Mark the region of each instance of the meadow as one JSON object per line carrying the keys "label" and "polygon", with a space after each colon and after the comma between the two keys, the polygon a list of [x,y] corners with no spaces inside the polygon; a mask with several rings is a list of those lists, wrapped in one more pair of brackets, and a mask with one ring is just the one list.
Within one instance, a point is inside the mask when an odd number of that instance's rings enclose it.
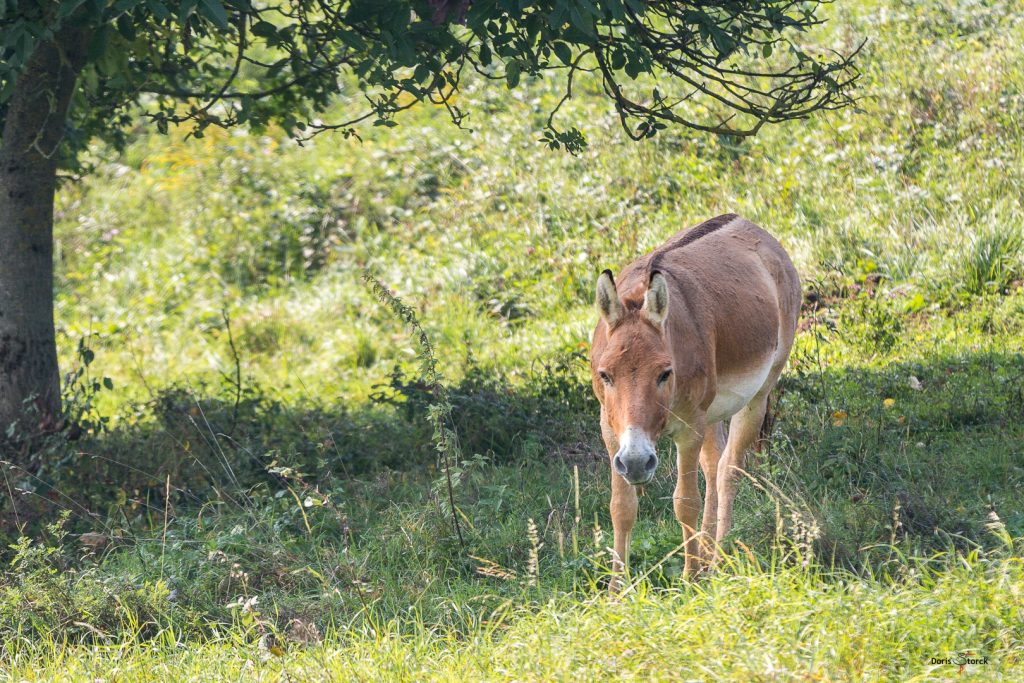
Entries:
{"label": "meadow", "polygon": [[[1020,680],[1024,675],[1024,6],[1019,2],[842,0],[828,7],[829,24],[806,39],[852,48],[865,36],[858,106],[764,129],[753,139],[733,140],[669,129],[643,144],[625,140],[613,111],[597,92],[581,86],[560,115],[586,133],[590,145],[576,157],[547,149],[538,138],[559,91],[544,80],[513,96],[485,82],[468,82],[459,97],[473,113],[460,131],[439,108],[415,107],[396,126],[360,129],[360,140],[323,135],[300,145],[277,130],[156,134],[139,121],[125,153],[92,147],[90,174],[66,179],[58,198],[58,333],[68,404],[83,432],[46,444],[36,473],[5,472],[0,587],[0,680],[136,681],[153,680]],[[767,448],[750,461],[723,567],[695,582],[682,579],[669,457],[645,492],[633,537],[631,590],[615,600],[607,597],[609,476],[587,364],[596,274],[623,266],[683,228],[724,212],[739,212],[778,236],[804,279],[805,305],[796,347],[775,396]],[[413,312],[431,347],[366,284],[365,272],[378,279]]]}

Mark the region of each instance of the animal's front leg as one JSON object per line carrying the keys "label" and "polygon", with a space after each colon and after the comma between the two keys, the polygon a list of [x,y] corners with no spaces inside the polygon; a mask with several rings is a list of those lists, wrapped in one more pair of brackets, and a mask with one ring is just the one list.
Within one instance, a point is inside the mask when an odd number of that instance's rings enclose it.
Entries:
{"label": "animal's front leg", "polygon": [[701,541],[697,527],[698,516],[701,508],[701,497],[698,485],[698,461],[703,435],[689,429],[675,437],[677,452],[677,482],[673,497],[674,512],[681,525],[685,547],[685,576],[692,577],[701,569]]}
{"label": "animal's front leg", "polygon": [[[608,587],[612,593],[618,592],[623,586],[623,577],[628,564],[628,555],[631,532],[637,518],[638,500],[636,488],[625,481],[611,466],[611,492],[610,509],[613,531],[613,547],[612,568],[613,576]],[[602,409],[601,421],[602,435],[609,455],[610,463],[617,453],[619,446],[617,437],[609,425]]]}
{"label": "animal's front leg", "polygon": [[610,588],[614,593],[622,588],[622,578],[628,564],[628,555],[631,531],[635,524],[638,506],[638,498],[636,488],[628,483],[613,470],[611,475],[612,479],[611,486],[612,491],[610,509],[613,528],[613,548],[612,569],[615,575],[612,580]]}

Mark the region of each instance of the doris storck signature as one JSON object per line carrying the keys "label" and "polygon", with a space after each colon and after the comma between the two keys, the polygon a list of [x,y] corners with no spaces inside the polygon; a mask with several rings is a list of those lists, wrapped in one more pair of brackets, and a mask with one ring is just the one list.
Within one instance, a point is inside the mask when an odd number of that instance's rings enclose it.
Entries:
{"label": "doris storck signature", "polygon": [[977,654],[972,651],[964,651],[956,653],[954,656],[940,657],[931,657],[929,661],[933,665],[950,665],[958,667],[958,673],[962,674],[968,665],[985,665],[989,664],[989,659],[987,655],[981,655]]}

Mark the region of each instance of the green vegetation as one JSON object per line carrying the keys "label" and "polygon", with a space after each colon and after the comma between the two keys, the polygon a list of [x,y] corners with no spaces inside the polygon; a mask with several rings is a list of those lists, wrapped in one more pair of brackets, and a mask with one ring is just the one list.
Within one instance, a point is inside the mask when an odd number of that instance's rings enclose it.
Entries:
{"label": "green vegetation", "polygon": [[[278,133],[213,132],[190,144],[138,131],[123,156],[94,146],[97,174],[65,185],[58,202],[58,321],[63,367],[81,369],[68,394],[87,429],[76,442],[53,441],[34,476],[12,471],[1,515],[23,526],[31,541],[12,538],[0,587],[0,675],[17,680],[179,680],[514,679],[937,680],[957,678],[957,665],[931,663],[969,650],[989,663],[966,665],[962,679],[1011,681],[1024,677],[1024,288],[1024,166],[1024,50],[1020,6],[986,3],[860,1],[835,4],[818,38],[829,45],[868,36],[859,109],[774,127],[742,142],[667,130],[639,145],[622,139],[614,112],[585,88],[565,107],[591,141],[577,157],[550,152],[536,139],[558,90],[541,79],[513,97],[471,82],[460,96],[472,100],[471,132],[453,129],[442,109],[414,108],[397,128],[363,130],[363,142],[321,136],[301,148]],[[634,592],[615,602],[605,597],[608,477],[584,355],[595,318],[591,302],[595,273],[623,265],[683,227],[727,210],[742,213],[780,236],[805,279],[808,296],[798,343],[776,398],[770,449],[755,458],[740,494],[727,567],[692,584],[681,580],[668,465],[647,489],[633,543]],[[419,342],[360,279],[367,268],[415,310],[434,348],[444,394],[423,379]],[[444,443],[466,550],[455,535],[431,417],[450,408],[457,440]]]}
{"label": "green vegetation", "polygon": [[[333,131],[344,139],[359,138],[358,125],[397,127],[394,116],[420,103],[442,107],[456,126],[471,114],[460,85],[472,77],[518,92],[536,77],[558,82],[565,96],[551,103],[549,118],[536,128],[548,148],[576,153],[587,145],[577,127],[555,122],[555,115],[576,88],[597,83],[617,113],[625,136],[634,140],[649,139],[670,125],[723,135],[749,136],[764,126],[846,106],[857,74],[851,63],[860,46],[843,51],[796,41],[801,33],[822,23],[816,9],[829,0],[680,3],[625,0],[514,2],[472,2],[468,0],[386,0],[326,3],[322,0],[292,0],[267,5],[246,0],[52,0],[41,2],[0,3],[0,304],[0,416],[5,442],[27,443],[64,425],[54,318],[53,225],[58,169],[91,170],[86,148],[100,139],[110,144],[106,157],[126,148],[139,121],[165,134],[174,126],[199,140],[211,129],[262,132],[277,124],[300,141]],[[317,235],[303,230],[258,256],[261,264],[285,256],[284,268],[316,266]],[[20,466],[29,447],[8,449],[7,457]],[[349,96],[344,106],[325,112],[340,94]],[[290,248],[302,249],[296,260],[287,259]]]}

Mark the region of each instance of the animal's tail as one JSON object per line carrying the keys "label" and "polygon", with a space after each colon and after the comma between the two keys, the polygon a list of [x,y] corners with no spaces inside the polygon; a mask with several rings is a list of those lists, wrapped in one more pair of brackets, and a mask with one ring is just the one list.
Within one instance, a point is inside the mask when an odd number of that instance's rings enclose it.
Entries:
{"label": "animal's tail", "polygon": [[753,450],[760,455],[770,455],[770,438],[775,424],[776,416],[774,406],[777,402],[777,397],[774,391],[769,397],[763,421],[760,427],[758,435],[753,446]]}

